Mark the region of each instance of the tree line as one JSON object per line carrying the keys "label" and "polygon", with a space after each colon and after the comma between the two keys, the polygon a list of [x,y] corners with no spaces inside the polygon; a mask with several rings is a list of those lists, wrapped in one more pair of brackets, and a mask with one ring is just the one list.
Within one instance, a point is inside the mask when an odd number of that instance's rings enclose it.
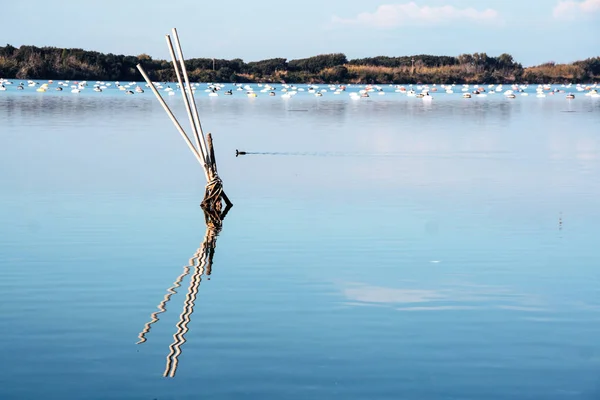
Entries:
{"label": "tree line", "polygon": [[[365,84],[414,83],[424,82],[431,83],[547,83],[588,82],[600,80],[600,56],[568,64],[547,63],[537,66],[525,68],[509,54],[502,54],[496,58],[485,53],[463,54],[456,56],[417,55],[394,57],[381,56],[349,60],[342,53],[319,55],[307,58],[291,60],[276,58],[252,62],[246,62],[239,58],[231,60],[204,58],[186,59],[186,67],[192,81],[203,82],[328,83],[361,83]],[[156,60],[145,54],[134,56],[107,54],[79,49],[48,47],[22,46],[18,48],[7,45],[0,48],[0,77],[23,79],[138,81],[142,79],[136,67],[140,63],[154,81],[175,81],[174,69],[167,60]]]}

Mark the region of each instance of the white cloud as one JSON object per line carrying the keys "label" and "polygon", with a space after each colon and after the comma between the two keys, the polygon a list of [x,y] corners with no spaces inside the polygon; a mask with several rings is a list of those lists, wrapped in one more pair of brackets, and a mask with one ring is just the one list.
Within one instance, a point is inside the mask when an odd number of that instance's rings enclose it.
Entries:
{"label": "white cloud", "polygon": [[[458,20],[489,23],[490,22],[499,22],[499,14],[496,10],[490,9],[479,11],[474,8],[466,8],[462,9],[451,6],[432,7],[430,6],[420,6],[413,2],[402,4],[393,4],[381,5],[373,13],[367,12],[361,13],[355,17],[346,19],[335,16],[331,19],[334,25],[359,25],[386,29],[402,26],[430,24],[441,24],[458,21]],[[600,0],[586,0],[596,2]]]}
{"label": "white cloud", "polygon": [[569,0],[561,0],[556,6],[553,11],[553,14],[556,19],[571,20],[581,17],[588,16],[596,12],[600,12],[600,0],[585,0],[581,1]]}

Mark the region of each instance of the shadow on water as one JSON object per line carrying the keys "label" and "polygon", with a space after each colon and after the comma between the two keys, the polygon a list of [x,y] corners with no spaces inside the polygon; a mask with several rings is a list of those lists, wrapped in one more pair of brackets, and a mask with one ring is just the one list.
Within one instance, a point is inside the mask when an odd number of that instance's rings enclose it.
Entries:
{"label": "shadow on water", "polygon": [[175,280],[172,286],[167,289],[167,293],[157,307],[158,311],[151,314],[151,320],[147,322],[138,336],[139,340],[136,344],[142,344],[147,341],[146,335],[150,332],[152,325],[159,320],[158,315],[167,311],[166,306],[173,294],[176,294],[184,278],[191,273],[190,281],[184,302],[183,308],[176,326],[176,331],[173,337],[173,341],[169,347],[169,353],[166,358],[166,365],[163,377],[174,377],[177,371],[179,358],[182,351],[182,345],[186,342],[185,335],[188,331],[188,325],[194,310],[195,303],[202,277],[211,275],[217,237],[222,230],[222,222],[232,206],[228,206],[219,214],[204,210],[206,226],[206,232],[202,243],[184,268],[183,272]]}

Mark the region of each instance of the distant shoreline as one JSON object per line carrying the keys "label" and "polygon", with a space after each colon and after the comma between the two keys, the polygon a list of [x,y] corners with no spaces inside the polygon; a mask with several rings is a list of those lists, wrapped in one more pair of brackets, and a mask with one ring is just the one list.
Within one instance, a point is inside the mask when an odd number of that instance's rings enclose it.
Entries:
{"label": "distant shoreline", "polygon": [[[587,83],[600,81],[600,57],[594,57],[568,64],[547,63],[531,67],[524,67],[508,54],[492,57],[484,53],[464,54],[455,57],[423,55],[392,57],[382,56],[348,60],[344,54],[338,53],[293,60],[277,58],[247,63],[240,59],[227,60],[200,58],[185,60],[191,80],[195,82],[279,83],[362,84],[415,84],[423,82],[435,84],[494,83],[536,84],[541,83]],[[14,79],[137,81],[142,80],[135,66],[140,62],[153,81],[175,81],[174,72],[171,63],[165,60],[156,60],[145,54],[134,56],[107,54],[79,49],[48,47],[22,46],[18,48],[8,45],[0,48],[0,77]]]}

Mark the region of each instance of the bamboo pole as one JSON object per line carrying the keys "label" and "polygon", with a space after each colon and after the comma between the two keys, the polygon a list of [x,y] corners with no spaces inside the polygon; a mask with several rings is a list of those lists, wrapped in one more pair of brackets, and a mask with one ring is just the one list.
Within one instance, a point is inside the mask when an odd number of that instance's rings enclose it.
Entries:
{"label": "bamboo pole", "polygon": [[189,99],[188,99],[181,75],[171,39],[170,35],[166,35],[166,39],[169,50],[173,63],[176,75],[182,94],[188,117],[196,142],[197,148],[204,160],[205,164],[209,165],[210,161],[204,151],[204,148],[200,144],[199,134],[197,129],[195,123]]}
{"label": "bamboo pole", "polygon": [[205,154],[208,154],[206,150],[207,146],[205,142],[205,139],[200,121],[193,91],[189,81],[187,70],[185,66],[185,61],[176,28],[173,28],[172,31],[175,44],[179,58],[184,79],[188,89],[189,89],[190,93],[191,104],[193,109],[193,115],[196,126],[197,131],[201,137],[200,143],[204,150]]}
{"label": "bamboo pole", "polygon": [[[215,168],[210,171],[210,178],[218,178],[218,174],[216,172],[216,164],[210,157],[202,128],[194,95],[192,88],[190,84],[182,49],[179,39],[178,33],[176,28],[172,28],[173,37],[178,54],[182,72],[186,85],[190,92],[190,96],[194,120],[196,124],[196,130],[201,138],[200,143],[204,150],[204,154],[208,157],[206,159],[207,165],[215,165]],[[221,197],[230,208],[233,205],[223,190],[221,185]]]}
{"label": "bamboo pole", "polygon": [[198,161],[203,167],[207,181],[208,183],[210,180],[209,175],[203,159],[191,142],[183,129],[175,117],[154,85],[140,64],[138,64],[137,67],[140,72],[156,97],[162,106],[188,146]]}

